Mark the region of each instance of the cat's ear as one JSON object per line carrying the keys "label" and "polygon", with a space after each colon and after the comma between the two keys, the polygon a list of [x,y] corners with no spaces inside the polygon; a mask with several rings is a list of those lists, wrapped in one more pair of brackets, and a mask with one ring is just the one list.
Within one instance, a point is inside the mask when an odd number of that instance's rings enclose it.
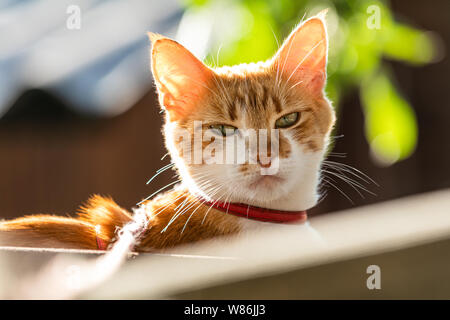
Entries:
{"label": "cat's ear", "polygon": [[309,19],[295,28],[280,48],[274,57],[272,62],[275,68],[285,80],[294,84],[299,83],[301,86],[309,88],[315,94],[321,94],[326,80],[327,47],[328,45],[325,21],[326,9],[314,17]]}
{"label": "cat's ear", "polygon": [[194,108],[200,97],[204,94],[208,87],[209,82],[213,76],[213,71],[196,58],[192,53],[176,41],[169,39],[157,34],[147,33],[152,43],[151,58],[151,65],[152,71],[158,91],[160,103],[167,110],[171,121],[175,121],[182,117],[192,108]]}

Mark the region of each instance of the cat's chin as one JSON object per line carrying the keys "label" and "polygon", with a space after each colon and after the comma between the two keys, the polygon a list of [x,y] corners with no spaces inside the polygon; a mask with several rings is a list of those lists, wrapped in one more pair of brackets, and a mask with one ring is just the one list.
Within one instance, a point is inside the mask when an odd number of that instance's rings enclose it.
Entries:
{"label": "cat's chin", "polygon": [[248,199],[245,201],[239,201],[255,206],[262,207],[270,209],[292,211],[308,210],[317,205],[318,195],[314,193],[308,194],[301,194],[294,192],[294,193],[284,197],[273,197],[274,194],[269,192],[265,193],[263,191],[258,199]]}
{"label": "cat's chin", "polygon": [[262,175],[253,180],[248,186],[249,189],[253,190],[258,192],[260,190],[264,191],[265,190],[272,191],[285,181],[286,180],[278,176],[270,175]]}
{"label": "cat's chin", "polygon": [[317,187],[318,182],[317,175],[312,174],[301,179],[294,179],[285,175],[280,175],[260,176],[256,177],[241,189],[244,192],[238,192],[234,200],[252,205],[271,209],[292,211],[307,210],[315,206],[318,200]]}

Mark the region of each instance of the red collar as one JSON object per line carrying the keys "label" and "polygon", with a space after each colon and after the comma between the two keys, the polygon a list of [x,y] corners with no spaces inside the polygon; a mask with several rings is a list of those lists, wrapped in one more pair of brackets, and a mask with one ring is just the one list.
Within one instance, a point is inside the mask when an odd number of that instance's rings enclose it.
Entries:
{"label": "red collar", "polygon": [[96,236],[97,248],[99,250],[105,250],[107,249],[107,245],[98,235]]}
{"label": "red collar", "polygon": [[286,211],[263,208],[239,203],[226,203],[215,201],[217,202],[210,202],[205,200],[201,200],[206,204],[218,210],[241,217],[264,222],[281,223],[285,223],[302,222],[306,221],[307,217],[306,211]]}

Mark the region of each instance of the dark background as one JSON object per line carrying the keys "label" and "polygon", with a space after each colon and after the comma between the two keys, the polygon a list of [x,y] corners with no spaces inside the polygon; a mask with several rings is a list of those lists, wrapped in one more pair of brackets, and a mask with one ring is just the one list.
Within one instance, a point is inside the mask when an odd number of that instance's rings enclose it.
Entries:
{"label": "dark background", "polygon": [[[26,214],[39,213],[71,214],[92,194],[111,195],[122,207],[129,208],[173,179],[173,171],[162,174],[148,186],[146,182],[158,169],[168,163],[169,159],[160,160],[165,153],[161,132],[162,118],[159,112],[153,88],[148,88],[148,94],[128,111],[114,118],[91,118],[73,113],[66,103],[44,90],[31,89],[25,91],[0,121],[0,218],[10,218]],[[344,136],[336,139],[334,152],[342,152],[348,155],[344,158],[329,158],[355,167],[377,181],[379,187],[373,184],[368,187],[376,196],[366,194],[364,199],[347,185],[339,182],[339,187],[353,199],[354,205],[335,190],[329,188],[327,198],[310,212],[317,214],[358,206],[438,189],[450,187],[450,68],[448,55],[450,39],[450,1],[443,0],[430,2],[416,1],[392,1],[392,8],[397,19],[412,21],[421,28],[437,32],[443,39],[445,55],[444,59],[436,63],[414,68],[399,63],[389,62],[395,72],[397,86],[415,109],[419,127],[419,138],[416,151],[410,158],[388,167],[380,167],[371,160],[368,145],[364,136],[364,119],[357,92],[350,92],[344,97],[335,136]]]}

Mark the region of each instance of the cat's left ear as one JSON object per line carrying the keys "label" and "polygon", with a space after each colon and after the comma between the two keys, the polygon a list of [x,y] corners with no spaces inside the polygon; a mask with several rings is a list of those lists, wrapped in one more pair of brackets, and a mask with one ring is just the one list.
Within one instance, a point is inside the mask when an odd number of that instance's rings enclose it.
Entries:
{"label": "cat's left ear", "polygon": [[320,95],[323,91],[326,79],[327,50],[328,44],[325,21],[325,17],[327,10],[323,10],[317,15],[309,19],[294,29],[275,55],[272,62],[275,69],[279,72],[285,81],[290,82],[294,85],[298,83],[303,87],[307,88],[315,95]]}
{"label": "cat's left ear", "polygon": [[199,100],[205,93],[208,88],[208,84],[213,77],[213,71],[196,58],[192,53],[176,41],[164,37],[153,33],[148,33],[149,37],[152,43],[151,60],[151,65],[152,71],[158,91],[159,99],[162,106],[167,110],[171,121],[176,121],[184,116],[195,107]]}

